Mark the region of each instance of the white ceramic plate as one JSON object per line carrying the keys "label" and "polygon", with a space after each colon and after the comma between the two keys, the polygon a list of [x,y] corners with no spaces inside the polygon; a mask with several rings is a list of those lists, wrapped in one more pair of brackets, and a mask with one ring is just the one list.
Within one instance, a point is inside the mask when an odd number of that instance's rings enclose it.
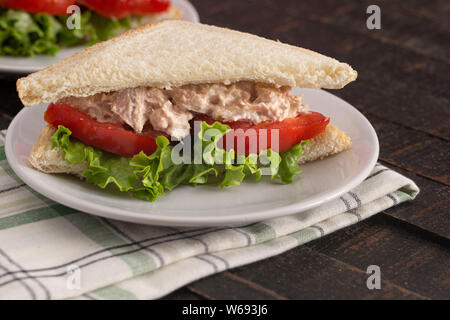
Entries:
{"label": "white ceramic plate", "polygon": [[301,166],[304,171],[289,185],[282,185],[266,179],[256,183],[244,183],[238,187],[233,187],[222,190],[215,186],[182,186],[163,196],[153,203],[123,195],[108,192],[67,175],[54,175],[41,173],[27,166],[27,159],[31,149],[45,125],[43,114],[47,105],[22,109],[12,122],[7,133],[5,149],[7,158],[12,168],[19,177],[33,189],[51,199],[78,210],[109,218],[145,224],[164,225],[181,225],[185,226],[208,225],[241,224],[297,213],[312,208],[337,197],[355,187],[367,177],[373,168],[378,158],[379,146],[375,131],[366,118],[351,105],[326,91],[294,88],[294,94],[304,94],[304,100],[312,109],[330,117],[332,123],[336,124],[352,138],[353,145],[350,150],[328,158]]}
{"label": "white ceramic plate", "polygon": [[[83,50],[85,46],[78,46],[80,47],[62,48],[55,56],[47,55],[40,55],[32,57],[16,57],[0,56],[0,73],[28,74],[49,66],[52,65],[62,59],[70,56],[79,51]],[[176,7],[182,11],[182,20],[195,22],[199,22],[199,16],[196,10],[190,2],[186,0],[171,0],[171,3]]]}

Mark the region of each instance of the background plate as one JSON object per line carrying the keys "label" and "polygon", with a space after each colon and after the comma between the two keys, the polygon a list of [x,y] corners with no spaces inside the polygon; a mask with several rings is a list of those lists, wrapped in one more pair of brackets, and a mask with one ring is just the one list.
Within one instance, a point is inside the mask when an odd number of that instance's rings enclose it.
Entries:
{"label": "background plate", "polygon": [[[70,56],[79,51],[83,50],[85,46],[77,46],[79,47],[62,48],[55,56],[49,55],[39,55],[32,57],[16,57],[0,56],[0,72],[3,73],[26,74],[31,73],[52,65],[62,59]],[[171,3],[176,7],[182,11],[182,20],[195,22],[199,22],[199,16],[193,5],[188,0],[171,0]]]}
{"label": "background plate", "polygon": [[304,101],[312,110],[320,112],[331,118],[331,122],[337,125],[351,137],[353,144],[350,150],[323,160],[300,166],[304,171],[289,185],[281,185],[269,179],[256,183],[247,182],[238,187],[233,187],[222,190],[215,186],[181,186],[152,203],[125,195],[108,192],[87,184],[71,176],[45,174],[27,167],[27,159],[30,151],[45,124],[42,115],[48,105],[22,109],[12,122],[8,130],[5,149],[9,163],[18,176],[33,189],[51,199],[78,210],[109,218],[145,224],[194,226],[205,225],[242,224],[300,212],[312,208],[337,197],[355,187],[367,177],[373,168],[378,158],[379,146],[375,131],[366,118],[350,104],[323,90],[304,89],[294,88],[294,94],[304,94]]}

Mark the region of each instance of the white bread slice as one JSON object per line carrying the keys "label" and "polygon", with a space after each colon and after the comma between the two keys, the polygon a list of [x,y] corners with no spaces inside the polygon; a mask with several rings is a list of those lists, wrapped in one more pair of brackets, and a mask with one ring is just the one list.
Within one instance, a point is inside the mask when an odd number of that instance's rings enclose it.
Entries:
{"label": "white bread slice", "polygon": [[339,88],[356,79],[357,73],[349,65],[309,50],[262,38],[254,35],[212,26],[176,20],[170,20],[129,31],[112,39],[95,45],[40,71],[18,80],[17,85],[19,96],[25,106],[32,106],[47,102],[54,102],[68,96],[86,97],[101,92],[107,92],[142,86],[147,86],[163,88],[188,84],[209,83],[230,83],[246,80],[292,86],[316,88]]}
{"label": "white bread slice", "polygon": [[177,8],[173,6],[170,6],[166,11],[159,13],[155,13],[142,16],[138,17],[132,17],[131,21],[131,25],[133,28],[137,28],[145,25],[157,23],[166,20],[172,20],[181,19],[182,15],[182,12]]}
{"label": "white bread slice", "polygon": [[[81,173],[87,168],[87,164],[83,163],[71,165],[66,162],[60,148],[51,149],[52,144],[51,137],[55,131],[54,127],[48,125],[42,132],[31,152],[29,158],[29,163],[31,167],[46,173],[63,173],[72,174],[81,177]],[[349,137],[335,125],[328,125],[324,132],[310,140],[310,145],[303,147],[304,154],[298,163],[305,163],[320,159],[341,152],[350,148],[351,142]]]}
{"label": "white bread slice", "polygon": [[43,130],[40,135],[37,142],[36,142],[31,151],[28,159],[30,166],[40,171],[48,173],[62,173],[73,174],[81,177],[81,173],[88,168],[87,163],[71,164],[67,163],[63,156],[60,148],[52,149],[52,142],[51,137],[56,131],[56,129],[48,124]]}
{"label": "white bread slice", "polygon": [[298,162],[301,164],[314,161],[316,160],[320,160],[324,158],[341,152],[346,150],[350,148],[351,144],[351,138],[345,134],[345,132],[341,130],[335,125],[328,125],[325,131],[317,136],[310,140],[310,144],[302,147],[303,155]]}

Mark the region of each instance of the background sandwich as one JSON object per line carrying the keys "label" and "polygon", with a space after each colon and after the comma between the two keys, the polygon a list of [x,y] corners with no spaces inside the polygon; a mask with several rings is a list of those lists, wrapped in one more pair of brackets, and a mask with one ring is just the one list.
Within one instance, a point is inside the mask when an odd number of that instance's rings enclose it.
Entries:
{"label": "background sandwich", "polygon": [[[247,177],[260,180],[264,163],[251,161],[252,155],[269,157],[276,167],[271,176],[289,184],[300,171],[298,164],[319,159],[350,148],[350,139],[323,115],[311,111],[290,90],[292,86],[315,88],[341,88],[356,79],[357,73],[349,65],[311,51],[231,30],[210,26],[178,21],[167,21],[132,31],[97,45],[18,81],[17,88],[21,99],[26,107],[51,102],[44,118],[49,124],[43,131],[30,155],[30,165],[43,172],[75,174],[102,188],[113,185],[138,197],[151,200],[183,183],[198,184],[217,182],[222,187],[238,185]],[[179,140],[184,140],[192,134],[193,121],[198,121],[202,130],[194,135],[204,149],[219,143],[204,136],[204,131],[211,128],[220,132],[220,141],[231,140],[232,148],[220,149],[214,148],[207,161],[200,163],[175,163],[170,157]],[[268,143],[265,147],[251,141],[259,141],[263,133],[276,129],[278,137],[277,144]],[[230,128],[244,134],[245,142],[240,152],[236,136],[230,138]],[[231,163],[214,162],[216,158],[232,159]]]}
{"label": "background sandwich", "polygon": [[[168,19],[179,19],[182,12],[170,4],[170,0],[132,0],[128,1],[112,0],[0,0],[0,55],[23,56],[31,56],[37,54],[55,54],[61,47],[85,44],[91,45],[97,42],[106,40],[128,29]],[[81,9],[80,28],[76,29],[67,28],[68,13],[67,9],[75,4]],[[69,11],[71,15],[74,11]]]}

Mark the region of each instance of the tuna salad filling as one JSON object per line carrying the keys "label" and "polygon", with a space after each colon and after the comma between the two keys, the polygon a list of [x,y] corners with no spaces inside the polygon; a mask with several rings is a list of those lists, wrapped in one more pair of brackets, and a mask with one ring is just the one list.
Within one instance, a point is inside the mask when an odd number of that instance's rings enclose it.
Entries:
{"label": "tuna salad filling", "polygon": [[308,112],[307,106],[301,103],[301,98],[292,94],[291,87],[286,86],[278,87],[274,85],[247,81],[242,81],[230,85],[218,84],[203,84],[189,85],[168,89],[162,89],[150,87],[131,88],[113,92],[96,94],[88,97],[70,97],[62,99],[58,103],[65,103],[86,113],[100,122],[110,122],[128,126],[138,133],[145,132],[146,125],[150,124],[153,130],[160,131],[180,140],[190,133],[190,121],[196,113],[204,114],[216,120],[225,122],[248,121],[256,124],[266,121],[281,121],[288,118],[293,118],[302,113]]}

